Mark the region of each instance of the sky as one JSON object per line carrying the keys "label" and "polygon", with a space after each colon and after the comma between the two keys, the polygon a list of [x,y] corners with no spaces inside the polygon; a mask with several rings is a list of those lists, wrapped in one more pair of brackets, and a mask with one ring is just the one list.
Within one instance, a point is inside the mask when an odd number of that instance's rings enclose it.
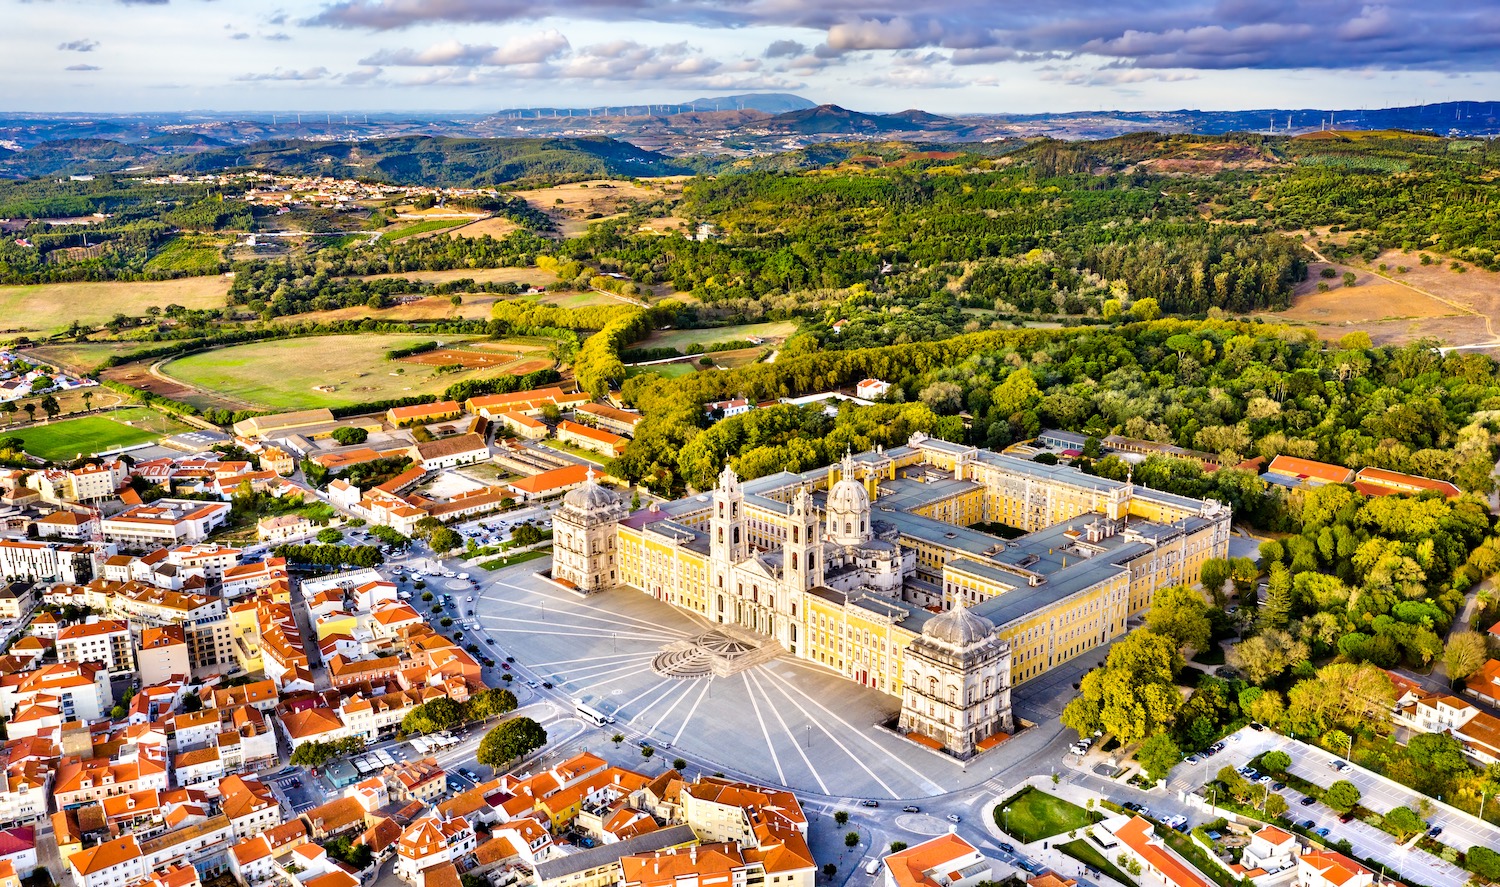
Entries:
{"label": "sky", "polygon": [[919,108],[939,113],[1029,113],[1113,109],[1360,108],[1500,98],[1500,0],[836,0],[62,0],[0,0],[0,110],[48,112],[219,111],[492,111],[500,108],[666,102],[743,92],[786,92],[873,113]]}

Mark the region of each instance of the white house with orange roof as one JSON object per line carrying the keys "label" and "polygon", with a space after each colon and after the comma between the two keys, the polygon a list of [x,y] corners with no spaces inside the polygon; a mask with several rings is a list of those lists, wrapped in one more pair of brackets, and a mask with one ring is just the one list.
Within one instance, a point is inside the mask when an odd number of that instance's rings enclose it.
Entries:
{"label": "white house with orange roof", "polygon": [[410,884],[417,884],[420,873],[436,865],[459,862],[476,850],[476,834],[467,820],[461,817],[442,819],[435,816],[427,816],[416,821],[404,831],[397,847],[394,873]]}
{"label": "white house with orange roof", "polygon": [[81,662],[46,665],[25,675],[19,684],[0,684],[0,713],[9,718],[21,707],[38,703],[55,705],[66,719],[92,721],[104,718],[115,702],[107,669],[100,663]]}
{"label": "white house with orange roof", "polygon": [[168,550],[167,562],[186,570],[195,570],[211,581],[220,581],[227,570],[239,565],[243,554],[242,549],[210,543],[201,543],[190,545],[183,545]]}
{"label": "white house with orange roof", "polygon": [[1298,858],[1302,849],[1295,836],[1278,827],[1267,825],[1251,835],[1250,841],[1243,849],[1240,862],[1231,868],[1241,877],[1250,880],[1258,887],[1269,887],[1290,882],[1295,876]]}
{"label": "white house with orange roof", "polygon": [[231,509],[231,503],[172,499],[163,499],[147,504],[134,506],[103,520],[101,530],[107,540],[134,547],[203,542],[212,531],[225,524]]}
{"label": "white house with orange roof", "polygon": [[[946,834],[886,856],[882,861],[884,887],[972,887],[982,881],[990,880],[992,868],[989,860],[966,840],[955,834]],[[810,876],[806,883],[813,883]]]}
{"label": "white house with orange roof", "polygon": [[1319,850],[1305,853],[1298,859],[1295,887],[1371,887],[1375,875],[1371,870],[1341,854],[1330,850]]}
{"label": "white house with orange roof", "polygon": [[228,858],[229,868],[238,883],[252,886],[274,879],[279,869],[268,840],[264,835],[258,834],[241,841],[230,848]]}
{"label": "white house with orange roof", "polygon": [[36,521],[37,534],[44,539],[54,538],[75,541],[89,540],[99,529],[99,521],[97,515],[92,512],[56,511]]}
{"label": "white house with orange roof", "polygon": [[148,871],[145,858],[135,837],[129,834],[121,837],[75,853],[67,861],[74,883],[78,887],[120,887],[145,877]]}

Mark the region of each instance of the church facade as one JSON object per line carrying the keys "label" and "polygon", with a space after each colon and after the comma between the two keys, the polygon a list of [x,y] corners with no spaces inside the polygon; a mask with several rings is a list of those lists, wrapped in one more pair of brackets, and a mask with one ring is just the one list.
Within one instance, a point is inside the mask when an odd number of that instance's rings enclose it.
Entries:
{"label": "church facade", "polygon": [[[852,454],[827,471],[779,474],[743,482],[727,465],[713,491],[630,513],[618,496],[591,481],[569,493],[554,518],[554,580],[584,593],[625,585],[719,624],[735,625],[863,685],[901,698],[900,729],[913,738],[965,758],[1014,728],[1009,700],[1010,688],[1124,634],[1128,620],[1144,614],[1158,588],[1195,581],[1204,559],[1227,556],[1230,511],[1218,502],[1185,498],[919,435],[903,447]],[[1002,524],[1025,533],[1010,540],[974,529],[973,524]]]}

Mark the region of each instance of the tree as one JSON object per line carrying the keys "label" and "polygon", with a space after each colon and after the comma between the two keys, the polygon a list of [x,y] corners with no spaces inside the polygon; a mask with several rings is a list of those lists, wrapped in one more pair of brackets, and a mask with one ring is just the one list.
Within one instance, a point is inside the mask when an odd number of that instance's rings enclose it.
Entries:
{"label": "tree", "polygon": [[537,526],[529,522],[525,522],[515,527],[511,533],[511,538],[516,546],[527,547],[538,543],[544,539],[544,532]]}
{"label": "tree", "polygon": [[1285,775],[1291,765],[1291,757],[1286,753],[1276,749],[1265,754],[1262,758],[1262,766],[1269,772],[1273,774]]}
{"label": "tree", "polygon": [[1383,819],[1385,825],[1396,832],[1399,841],[1403,842],[1417,833],[1425,830],[1426,825],[1416,812],[1405,806],[1399,806],[1386,813]]}
{"label": "tree", "polygon": [[909,846],[906,842],[897,840],[898,841],[892,841],[890,845],[889,853],[893,854],[905,849]]}
{"label": "tree", "polygon": [[1082,680],[1079,695],[1066,706],[1061,721],[1084,737],[1102,729],[1112,734],[1124,745],[1167,730],[1183,702],[1173,682],[1173,677],[1182,664],[1182,657],[1171,639],[1147,630],[1140,630],[1132,633],[1112,647],[1104,667],[1089,672]]}
{"label": "tree", "polygon": [[52,395],[48,393],[41,401],[41,408],[46,414],[49,421],[57,416],[60,412],[61,408],[56,398]]}
{"label": "tree", "polygon": [[364,443],[368,437],[368,430],[362,427],[342,426],[331,431],[330,436],[341,445],[350,446]]}
{"label": "tree", "polygon": [[684,758],[678,757],[673,760],[672,765],[673,769],[680,772],[686,768],[688,763]]}
{"label": "tree", "polygon": [[1293,591],[1293,578],[1288,568],[1278,561],[1272,563],[1268,576],[1266,605],[1260,609],[1259,622],[1263,628],[1282,628],[1286,626],[1291,616],[1295,602]]}
{"label": "tree", "polygon": [[852,848],[858,845],[860,840],[858,832],[850,831],[845,834],[844,841],[846,847]]}
{"label": "tree", "polygon": [[648,745],[641,748],[641,756],[646,760],[648,760],[655,755],[655,748]]}
{"label": "tree", "polygon": [[616,745],[617,748],[624,740],[625,738],[621,733],[617,733],[610,737],[612,738],[609,740]]}
{"label": "tree", "polygon": [[345,757],[360,753],[364,748],[364,739],[356,736],[329,741],[314,740],[301,743],[294,750],[290,760],[292,765],[317,768],[336,758]]}
{"label": "tree", "polygon": [[849,815],[847,811],[839,810],[834,813],[835,823],[840,826],[846,825],[849,820]]}
{"label": "tree", "polygon": [[84,406],[86,412],[91,410],[91,404],[94,396],[93,392],[89,390],[85,390],[81,396]]}
{"label": "tree", "polygon": [[1146,626],[1149,630],[1172,640],[1185,657],[1208,648],[1212,631],[1208,616],[1209,607],[1199,594],[1187,586],[1180,584],[1157,592],[1152,608],[1147,615]]}
{"label": "tree", "polygon": [[1423,773],[1440,782],[1461,773],[1468,773],[1470,769],[1464,755],[1463,744],[1448,733],[1423,733],[1412,737],[1407,745],[1407,752],[1411,759]]}
{"label": "tree", "polygon": [[822,868],[822,872],[826,878],[831,879],[836,875],[838,869],[834,863],[830,862],[824,864]]}
{"label": "tree", "polygon": [[1243,673],[1246,679],[1255,684],[1266,684],[1276,679],[1288,669],[1308,659],[1309,651],[1308,646],[1283,629],[1266,629],[1259,634],[1233,646],[1227,656],[1228,662]]}
{"label": "tree", "polygon": [[1269,817],[1274,819],[1280,816],[1288,810],[1288,805],[1284,796],[1278,793],[1268,793],[1262,805],[1263,812]]}
{"label": "tree", "polygon": [[1134,318],[1140,321],[1152,321],[1160,317],[1161,311],[1158,301],[1154,298],[1147,297],[1136,301],[1130,306],[1130,312]]}
{"label": "tree", "polygon": [[1347,780],[1338,780],[1332,784],[1324,795],[1323,800],[1329,807],[1343,813],[1350,811],[1358,804],[1361,798],[1361,794],[1358,788]]}
{"label": "tree", "polygon": [[1200,583],[1220,607],[1224,599],[1224,589],[1230,578],[1230,568],[1227,560],[1220,558],[1210,558],[1205,560],[1200,570]]}
{"label": "tree", "polygon": [[510,690],[497,688],[490,688],[471,695],[464,705],[464,713],[467,720],[478,721],[508,713],[516,709],[518,700]]}
{"label": "tree", "polygon": [[1443,653],[1443,660],[1450,680],[1456,682],[1464,679],[1478,671],[1488,658],[1487,642],[1484,636],[1476,632],[1470,631],[1453,634],[1448,641]]}
{"label": "tree", "polygon": [[24,409],[28,415],[28,420],[34,423],[37,410],[37,404],[33,402],[29,402],[24,405]]}
{"label": "tree", "polygon": [[502,723],[490,730],[480,742],[476,759],[482,765],[498,768],[543,746],[547,741],[547,734],[544,728],[531,718],[518,717]]}
{"label": "tree", "polygon": [[1490,881],[1500,881],[1500,853],[1482,845],[1472,846],[1466,855],[1465,865],[1471,871]]}
{"label": "tree", "polygon": [[437,519],[429,516],[420,519],[413,526],[413,533],[416,538],[428,540],[436,530],[443,528],[443,524]]}
{"label": "tree", "polygon": [[462,545],[462,540],[457,532],[447,527],[441,527],[433,532],[429,542],[433,552],[442,553],[450,551]]}
{"label": "tree", "polygon": [[316,541],[323,544],[336,544],[342,541],[343,535],[341,531],[335,528],[328,527],[319,531],[316,536]]}
{"label": "tree", "polygon": [[1152,781],[1158,781],[1167,777],[1173,767],[1182,760],[1181,750],[1168,734],[1158,734],[1146,738],[1136,752],[1136,758],[1145,770]]}

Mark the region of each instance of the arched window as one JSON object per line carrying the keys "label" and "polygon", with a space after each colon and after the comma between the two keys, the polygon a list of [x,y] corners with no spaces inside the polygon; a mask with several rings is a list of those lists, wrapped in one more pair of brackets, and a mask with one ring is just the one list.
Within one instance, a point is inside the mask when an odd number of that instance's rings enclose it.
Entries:
{"label": "arched window", "polygon": [[791,566],[794,571],[799,568],[799,562],[797,553],[793,552],[791,555]]}
{"label": "arched window", "polygon": [[850,522],[846,519],[844,526],[844,531],[846,535],[852,532],[852,526]]}
{"label": "arched window", "polygon": [[799,533],[801,529],[797,526],[792,526],[792,540],[795,544],[800,541]]}

